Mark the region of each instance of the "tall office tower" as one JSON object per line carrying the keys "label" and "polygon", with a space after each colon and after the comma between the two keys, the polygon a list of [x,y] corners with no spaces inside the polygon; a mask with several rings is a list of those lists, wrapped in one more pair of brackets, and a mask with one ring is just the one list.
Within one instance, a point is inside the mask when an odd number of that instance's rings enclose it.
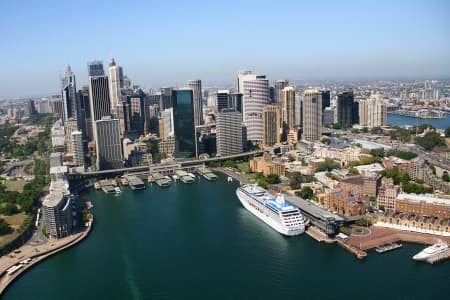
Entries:
{"label": "tall office tower", "polygon": [[216,94],[217,100],[216,98],[216,103],[217,109],[219,112],[225,109],[229,109],[230,108],[229,93],[230,95],[229,90],[218,90]]}
{"label": "tall office tower", "polygon": [[380,94],[375,94],[368,99],[359,101],[359,119],[360,125],[371,127],[384,126],[387,124],[387,104],[382,95]]}
{"label": "tall office tower", "polygon": [[340,94],[338,94],[337,103],[337,121],[341,128],[350,127],[354,124],[359,122],[354,122],[359,119],[358,114],[358,110],[354,111],[358,107],[355,104],[353,91],[350,87],[347,91]]}
{"label": "tall office tower", "polygon": [[76,83],[75,78],[75,74],[71,70],[69,65],[62,79],[62,88],[63,110],[63,123],[66,123],[69,118],[72,118],[78,121],[80,121],[79,113],[80,109],[79,101],[77,99]]}
{"label": "tall office tower", "polygon": [[131,82],[128,76],[124,75],[123,78],[123,88],[127,89],[131,88]]}
{"label": "tall office tower", "polygon": [[235,154],[243,152],[242,137],[242,117],[240,112],[237,112],[232,109],[225,109],[218,113],[216,119],[216,133],[217,155],[223,156]]}
{"label": "tall office tower", "polygon": [[100,71],[99,67],[103,68],[102,62],[89,63],[89,87],[90,109],[92,122],[103,119],[102,117],[111,115],[111,104],[109,94],[109,88],[108,77],[104,75],[90,75],[93,74],[100,74],[104,73],[102,68]]}
{"label": "tall office tower", "polygon": [[78,124],[76,119],[74,118],[69,118],[64,125],[65,133],[65,139],[66,149],[67,153],[73,153],[72,132],[77,131],[78,131]]}
{"label": "tall office tower", "polygon": [[145,123],[146,123],[144,130],[151,133],[157,133],[158,131],[158,120],[160,112],[159,106],[158,104],[154,104],[146,107],[147,108],[146,119]]}
{"label": "tall office tower", "polygon": [[50,98],[49,103],[50,101],[50,108],[52,113],[53,113],[56,120],[61,119],[63,116],[63,105],[62,96],[60,95],[51,95]]}
{"label": "tall office tower", "polygon": [[137,132],[139,135],[143,134],[144,130],[145,113],[144,108],[144,102],[142,98],[140,97],[131,97],[130,100],[131,123],[131,128],[132,130]]}
{"label": "tall office tower", "polygon": [[172,91],[173,108],[174,130],[176,144],[175,147],[175,158],[187,158],[196,156],[195,128],[194,125],[194,112],[193,91],[190,89]]}
{"label": "tall office tower", "polygon": [[202,91],[201,80],[189,80],[188,82],[188,86],[193,92],[194,114],[194,118],[195,126],[198,126],[203,124],[203,110],[202,95]]}
{"label": "tall office tower", "polygon": [[334,107],[326,107],[323,112],[323,126],[325,126],[330,125],[334,123],[334,119],[335,109]]}
{"label": "tall office tower", "polygon": [[302,95],[300,92],[296,92],[295,95],[295,119],[294,126],[298,128],[301,127],[302,121]]}
{"label": "tall office tower", "polygon": [[174,136],[173,117],[173,108],[168,108],[170,109],[166,109],[161,112],[161,120],[163,124],[162,128],[159,129],[159,136],[162,140],[170,136]]}
{"label": "tall office tower", "polygon": [[330,91],[322,91],[322,110],[323,112],[326,107],[330,107],[331,106],[331,102]]}
{"label": "tall office tower", "polygon": [[239,93],[230,93],[229,96],[229,100],[230,106],[234,111],[239,112],[241,113],[241,117],[242,119],[242,97],[243,95]]}
{"label": "tall office tower", "polygon": [[72,206],[70,203],[70,197],[67,197],[62,191],[58,190],[50,193],[46,195],[44,200],[42,203],[42,211],[43,221],[45,225],[46,234],[50,235],[53,238],[61,238],[67,236],[71,234],[72,226]]}
{"label": "tall office tower", "polygon": [[288,80],[275,80],[275,84],[274,99],[273,103],[276,104],[281,104],[282,98],[282,90],[289,85],[289,84]]}
{"label": "tall office tower", "polygon": [[281,92],[281,122],[283,131],[283,136],[282,140],[286,142],[287,135],[290,130],[294,128],[295,124],[295,87],[289,86],[284,88]]}
{"label": "tall office tower", "polygon": [[120,134],[121,138],[125,137],[125,133],[131,130],[131,110],[130,105],[131,104],[126,101],[121,101],[117,107],[116,109],[117,115],[118,120],[119,118],[119,122]]}
{"label": "tall office tower", "polygon": [[322,120],[322,93],[317,90],[305,90],[302,100],[303,118],[302,116],[303,121],[302,125],[303,135],[303,140],[310,141],[314,141],[319,140],[321,136]]}
{"label": "tall office tower", "polygon": [[90,77],[105,76],[103,65],[103,62],[101,61],[93,60],[95,61],[88,62],[88,76]]}
{"label": "tall office tower", "polygon": [[254,74],[250,71],[245,71],[238,74],[238,85],[239,93],[243,94],[243,120],[247,130],[247,139],[257,143],[261,143],[263,139],[263,109],[269,102],[269,83],[265,75],[258,75]]}
{"label": "tall office tower", "polygon": [[97,168],[99,170],[112,169],[119,168],[123,167],[122,154],[120,138],[119,119],[113,119],[109,116],[105,116],[100,120],[95,120],[96,140]]}
{"label": "tall office tower", "polygon": [[72,139],[71,137],[72,142],[73,156],[73,161],[76,166],[83,166],[84,164],[84,160],[83,139],[83,135],[81,131],[73,131],[71,135],[72,135]]}
{"label": "tall office tower", "polygon": [[110,77],[109,78],[110,96],[112,112],[115,113],[115,110],[121,100],[121,90],[123,87],[123,70],[121,66],[116,65],[114,58],[111,58],[109,64],[109,73]]}
{"label": "tall office tower", "polygon": [[281,140],[280,131],[281,124],[280,123],[281,118],[280,115],[280,109],[278,105],[268,105],[263,108],[263,145],[267,146],[271,146],[275,144],[280,143]]}
{"label": "tall office tower", "polygon": [[83,134],[83,138],[85,138],[88,140],[92,140],[93,138],[92,126],[91,117],[90,107],[89,94],[89,90],[87,86],[83,86],[81,90],[78,91],[78,97],[80,105],[80,111],[79,115],[81,119],[81,122],[79,122],[80,126],[79,130],[81,130]]}
{"label": "tall office tower", "polygon": [[37,113],[42,114],[47,113],[51,113],[50,102],[50,100],[48,99],[42,99],[36,102],[35,101],[35,106]]}

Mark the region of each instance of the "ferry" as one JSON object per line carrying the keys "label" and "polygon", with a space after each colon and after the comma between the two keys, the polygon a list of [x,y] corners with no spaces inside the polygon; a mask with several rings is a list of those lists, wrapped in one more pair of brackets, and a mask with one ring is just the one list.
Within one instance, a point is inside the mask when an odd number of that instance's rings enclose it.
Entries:
{"label": "ferry", "polygon": [[413,259],[417,261],[426,261],[426,260],[434,258],[434,257],[446,254],[450,252],[450,249],[447,243],[441,240],[440,240],[435,244],[426,248],[417,254],[413,256]]}
{"label": "ferry", "polygon": [[298,208],[284,199],[284,195],[280,194],[276,197],[273,196],[264,189],[255,184],[241,185],[236,191],[236,194],[241,203],[246,209],[275,230],[284,235],[289,236],[293,236],[301,234],[305,231],[305,222],[303,217]]}

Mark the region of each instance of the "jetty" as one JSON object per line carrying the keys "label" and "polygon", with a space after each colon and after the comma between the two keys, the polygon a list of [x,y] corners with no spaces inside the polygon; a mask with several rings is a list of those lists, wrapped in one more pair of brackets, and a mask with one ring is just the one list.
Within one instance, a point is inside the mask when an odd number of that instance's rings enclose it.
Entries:
{"label": "jetty", "polygon": [[104,192],[108,194],[115,194],[116,192],[112,183],[112,181],[105,179],[104,180],[100,180],[99,184],[103,192]]}
{"label": "jetty", "polygon": [[201,176],[210,181],[214,181],[218,178],[216,174],[215,174],[209,169],[205,167],[199,167],[198,166],[197,171]]}
{"label": "jetty", "polygon": [[376,247],[375,251],[380,254],[397,249],[402,247],[403,245],[399,243],[390,243],[388,244]]}
{"label": "jetty", "polygon": [[143,180],[138,177],[133,176],[129,176],[128,179],[129,185],[132,190],[141,190],[146,189],[146,187],[143,181]]}
{"label": "jetty", "polygon": [[152,179],[153,177],[153,182],[155,182],[158,186],[163,187],[167,187],[169,186],[169,182],[166,177],[161,174],[162,173],[155,172],[151,174]]}
{"label": "jetty", "polygon": [[195,182],[195,179],[190,176],[187,172],[181,170],[177,170],[176,169],[175,174],[180,177],[180,180],[184,183],[191,183]]}

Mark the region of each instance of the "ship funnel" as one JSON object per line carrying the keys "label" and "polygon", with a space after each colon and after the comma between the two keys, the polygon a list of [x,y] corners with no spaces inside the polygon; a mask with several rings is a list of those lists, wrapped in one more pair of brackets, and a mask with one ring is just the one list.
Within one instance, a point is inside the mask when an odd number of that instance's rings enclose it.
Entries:
{"label": "ship funnel", "polygon": [[285,203],[285,200],[283,194],[280,193],[276,199],[276,202],[281,205]]}

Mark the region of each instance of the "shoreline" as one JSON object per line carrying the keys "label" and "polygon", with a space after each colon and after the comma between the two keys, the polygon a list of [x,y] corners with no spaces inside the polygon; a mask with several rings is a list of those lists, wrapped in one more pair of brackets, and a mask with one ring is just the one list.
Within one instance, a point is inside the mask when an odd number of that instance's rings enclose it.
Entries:
{"label": "shoreline", "polygon": [[[22,252],[17,253],[18,255],[29,252],[36,253],[35,250],[38,250],[37,254],[28,254],[18,257],[4,256],[0,258],[0,294],[1,296],[4,292],[13,281],[19,277],[29,269],[53,255],[63,251],[77,244],[85,239],[90,234],[93,224],[94,219],[90,220],[87,227],[86,225],[83,231],[70,236],[57,240],[48,242],[43,245],[34,247],[26,244],[15,250],[19,250]],[[28,264],[22,264],[22,267],[10,276],[5,272],[11,267],[27,259],[32,259]],[[38,251],[39,247],[43,248],[42,252]]]}

